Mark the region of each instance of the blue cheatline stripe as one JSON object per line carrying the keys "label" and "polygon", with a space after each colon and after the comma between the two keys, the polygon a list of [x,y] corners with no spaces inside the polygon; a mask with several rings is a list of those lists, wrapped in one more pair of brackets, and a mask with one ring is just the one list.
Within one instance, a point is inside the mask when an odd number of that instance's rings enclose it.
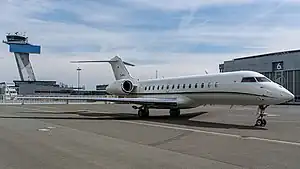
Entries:
{"label": "blue cheatline stripe", "polygon": [[165,93],[161,92],[155,93],[131,93],[131,95],[162,95],[179,94],[231,94],[248,95],[254,96],[265,97],[274,98],[274,97],[263,95],[255,94],[251,93],[237,92],[231,92],[224,91],[220,92],[173,92]]}

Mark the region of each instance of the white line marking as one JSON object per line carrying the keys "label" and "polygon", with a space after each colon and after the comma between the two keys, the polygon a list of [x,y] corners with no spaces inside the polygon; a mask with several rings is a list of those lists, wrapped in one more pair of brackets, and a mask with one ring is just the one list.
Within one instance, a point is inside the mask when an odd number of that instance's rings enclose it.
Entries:
{"label": "white line marking", "polygon": [[286,144],[291,145],[300,146],[300,144],[299,142],[295,142],[279,140],[263,138],[248,136],[250,137],[247,137],[239,135],[225,133],[209,131],[201,130],[197,129],[185,128],[173,126],[165,125],[150,123],[139,122],[131,121],[116,120],[116,121],[126,123],[137,124],[147,126],[163,128],[179,130],[196,132],[197,133],[212,134],[210,135],[224,136],[237,138],[245,140],[251,140],[264,141],[274,143]]}
{"label": "white line marking", "polygon": [[151,123],[147,123],[131,121],[120,120],[116,120],[116,121],[126,123],[136,124],[148,126],[155,127],[171,129],[187,131],[193,131],[191,132],[201,133],[217,135],[232,137],[238,138],[242,137],[239,135],[231,134],[215,132],[202,130],[188,128],[184,128],[173,126],[164,125]]}
{"label": "white line marking", "polygon": [[[149,123],[136,122],[132,121],[117,120],[115,121],[126,123],[136,124],[148,126],[164,128],[179,130],[190,131],[198,133],[212,134],[213,135],[224,136],[238,138],[246,140],[254,140],[270,142],[275,143],[286,144],[300,146],[300,143],[298,142],[294,142],[279,140],[263,138],[255,137],[244,137],[240,135],[231,134],[225,133],[216,132],[201,130],[197,129],[185,128],[180,127],[163,125],[159,124]],[[20,108],[32,110],[44,111],[47,112],[46,110],[38,109],[34,109],[30,108],[20,107]],[[41,130],[45,130],[49,131],[49,129],[38,129]]]}
{"label": "white line marking", "polygon": [[46,128],[51,129],[53,129],[57,127],[50,126]]}
{"label": "white line marking", "polygon": [[268,114],[267,112],[267,116],[270,117],[277,117],[281,115],[273,114]]}
{"label": "white line marking", "polygon": [[268,122],[282,123],[300,123],[300,121],[286,120],[268,120]]}
{"label": "white line marking", "polygon": [[39,129],[38,130],[38,131],[42,131],[46,132],[50,131],[50,129],[46,129],[43,128]]}
{"label": "white line marking", "polygon": [[300,143],[298,142],[293,142],[281,140],[269,139],[265,138],[253,137],[247,137],[247,139],[249,139],[263,141],[276,143],[285,144],[293,145],[300,146]]}

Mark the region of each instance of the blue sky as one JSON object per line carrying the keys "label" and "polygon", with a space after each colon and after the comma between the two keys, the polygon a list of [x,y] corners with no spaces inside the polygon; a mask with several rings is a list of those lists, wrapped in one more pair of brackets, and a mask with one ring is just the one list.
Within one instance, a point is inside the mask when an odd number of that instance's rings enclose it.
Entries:
{"label": "blue sky", "polygon": [[[300,17],[300,1],[294,0],[212,0],[208,1],[204,0],[114,0],[110,1],[102,0],[70,0],[66,1],[56,0],[1,0],[0,5],[1,14],[0,19],[0,32],[5,39],[5,32],[18,31],[26,31],[31,43],[42,45],[42,56],[32,56],[31,58],[37,77],[42,80],[51,80],[55,79],[70,84],[76,84],[76,74],[73,69],[79,65],[70,65],[69,60],[86,59],[108,59],[117,54],[127,61],[135,62],[138,66],[130,69],[131,73],[141,79],[153,78],[156,68],[164,76],[171,76],[193,74],[203,74],[205,69],[211,72],[218,72],[218,64],[225,60],[243,56],[299,48],[300,23],[298,21]],[[109,83],[113,78],[109,65],[81,65],[83,69],[83,81],[92,89],[96,83]],[[10,73],[1,73],[2,81],[11,81],[19,78],[13,58],[3,43],[0,47],[1,60]]]}

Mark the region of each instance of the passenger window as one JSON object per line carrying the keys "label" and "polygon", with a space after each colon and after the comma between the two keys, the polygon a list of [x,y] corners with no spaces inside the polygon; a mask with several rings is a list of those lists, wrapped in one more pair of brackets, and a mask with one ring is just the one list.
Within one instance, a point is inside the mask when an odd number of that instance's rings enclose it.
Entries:
{"label": "passenger window", "polygon": [[191,88],[191,84],[189,84],[189,88]]}
{"label": "passenger window", "polygon": [[181,88],[180,87],[180,84],[178,84],[177,89]]}
{"label": "passenger window", "polygon": [[204,83],[202,83],[201,86],[201,88],[204,88]]}
{"label": "passenger window", "polygon": [[175,87],[175,85],[172,85],[172,89],[176,88]]}
{"label": "passenger window", "polygon": [[151,86],[149,86],[148,89],[149,91],[151,88]]}
{"label": "passenger window", "polygon": [[164,85],[162,85],[161,89],[163,90],[164,89]]}
{"label": "passenger window", "polygon": [[208,83],[208,88],[212,87],[211,86],[211,82]]}
{"label": "passenger window", "polygon": [[195,88],[199,87],[198,86],[197,82],[195,85]]}
{"label": "passenger window", "polygon": [[169,89],[169,85],[167,85],[167,89]]}
{"label": "passenger window", "polygon": [[153,91],[155,88],[155,86],[153,86],[152,89]]}
{"label": "passenger window", "polygon": [[218,87],[218,82],[216,82],[215,85],[215,87]]}
{"label": "passenger window", "polygon": [[145,90],[147,90],[147,86],[145,86]]}
{"label": "passenger window", "polygon": [[256,79],[253,77],[244,77],[242,80],[242,82],[256,82]]}
{"label": "passenger window", "polygon": [[159,84],[157,87],[157,90],[159,90]]}

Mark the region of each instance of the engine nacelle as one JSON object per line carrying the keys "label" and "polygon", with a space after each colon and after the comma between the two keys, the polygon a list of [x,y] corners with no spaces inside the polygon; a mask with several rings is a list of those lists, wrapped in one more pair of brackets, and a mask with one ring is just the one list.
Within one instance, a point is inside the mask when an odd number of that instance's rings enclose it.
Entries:
{"label": "engine nacelle", "polygon": [[118,80],[114,82],[107,87],[106,92],[113,95],[126,95],[130,93],[134,90],[134,85],[132,81],[131,80],[123,79],[122,80]]}

